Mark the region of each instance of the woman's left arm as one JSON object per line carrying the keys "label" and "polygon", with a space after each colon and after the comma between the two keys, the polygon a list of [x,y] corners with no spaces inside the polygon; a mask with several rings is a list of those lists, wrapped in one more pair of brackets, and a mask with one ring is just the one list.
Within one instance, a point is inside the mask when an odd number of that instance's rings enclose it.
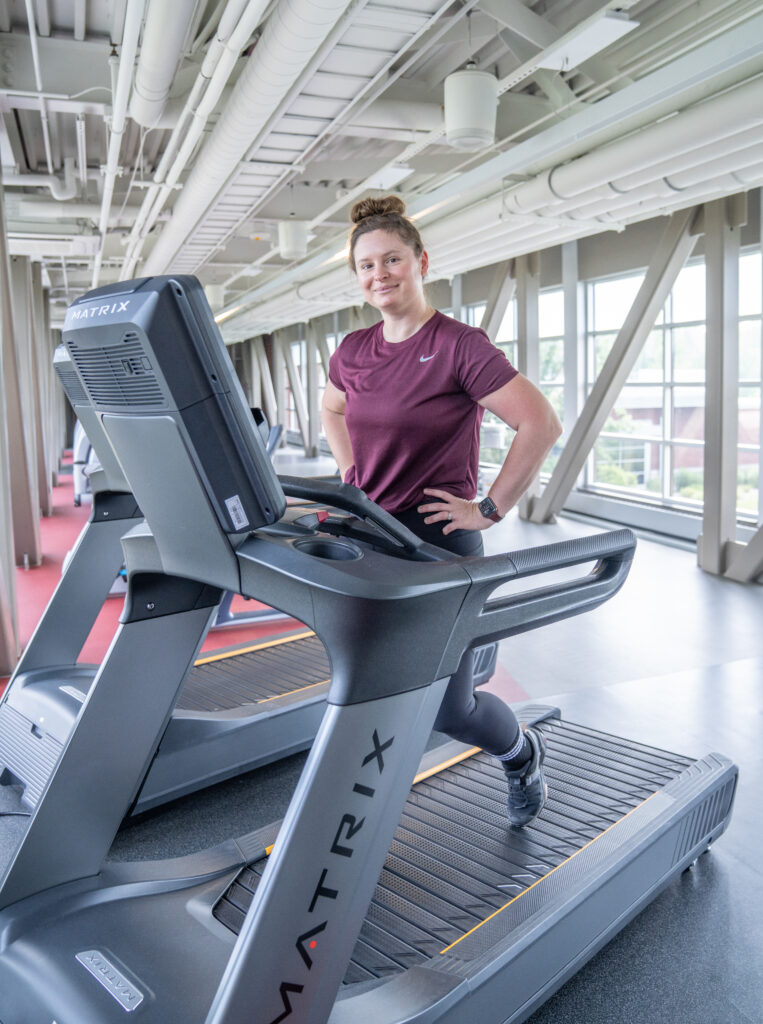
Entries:
{"label": "woman's left arm", "polygon": [[[562,432],[561,424],[553,408],[540,390],[525,377],[519,374],[504,386],[480,400],[479,404],[513,428],[516,433],[503,464],[488,494],[502,517],[516,504],[535,478],[551,448]],[[436,489],[425,489],[425,493],[439,499],[437,503],[419,506],[419,511],[429,513],[425,521],[429,523],[441,521],[447,522],[442,533],[447,534],[456,529],[482,530],[490,526],[493,521],[482,516],[477,504]]]}

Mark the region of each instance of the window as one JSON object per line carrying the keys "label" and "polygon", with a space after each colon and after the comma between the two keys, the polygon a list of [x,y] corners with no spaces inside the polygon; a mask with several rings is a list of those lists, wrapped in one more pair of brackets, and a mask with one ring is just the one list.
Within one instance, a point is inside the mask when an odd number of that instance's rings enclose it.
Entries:
{"label": "window", "polygon": [[[702,502],[705,356],[704,265],[699,263],[683,268],[597,440],[587,468],[587,483],[593,487],[685,508],[698,508]],[[593,282],[587,285],[587,391],[588,395],[611,350],[625,316],[644,280],[642,273]]]}
{"label": "window", "polygon": [[[318,388],[318,409],[320,410],[327,381],[327,376],[324,370],[322,359],[318,355],[318,372],[317,376]],[[334,332],[326,335],[326,341],[329,353],[329,357],[333,354],[344,336],[343,333]],[[321,438],[325,438],[325,432],[321,421],[320,434]]]}
{"label": "window", "polygon": [[[700,512],[704,498],[705,356],[706,319],[704,262],[688,264],[680,274],[598,438],[586,469],[586,487],[616,495],[657,502],[666,507]],[[760,514],[761,414],[761,383],[763,360],[761,337],[761,256],[757,251],[740,257],[739,394],[737,513],[741,521],[755,522]],[[588,395],[613,345],[622,321],[644,279],[641,273],[588,283],[586,293],[587,346],[586,357],[587,391]]]}
{"label": "window", "polygon": [[[502,465],[514,435],[513,431],[497,417],[487,411],[483,419],[481,433],[479,459],[491,475]],[[495,343],[504,353],[512,365],[516,365],[517,335],[516,302],[511,300],[496,335]],[[486,306],[481,305],[480,322]]]}
{"label": "window", "polygon": [[744,521],[758,522],[763,514],[761,506],[761,395],[763,375],[763,346],[761,340],[763,268],[760,251],[740,256],[739,275],[739,400],[737,486],[737,509],[739,517]]}
{"label": "window", "polygon": [[[542,291],[539,297],[539,387],[554,408],[560,420],[564,419],[564,296],[562,288]],[[562,444],[557,444],[548,455],[541,470],[541,476],[550,475],[554,468],[563,449]]]}

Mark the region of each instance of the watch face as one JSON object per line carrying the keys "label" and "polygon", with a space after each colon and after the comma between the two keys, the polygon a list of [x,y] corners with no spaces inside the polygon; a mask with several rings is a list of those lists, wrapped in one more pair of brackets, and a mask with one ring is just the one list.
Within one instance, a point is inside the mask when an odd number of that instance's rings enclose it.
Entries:
{"label": "watch face", "polygon": [[486,497],[478,505],[480,512],[485,518],[488,518],[497,512],[497,508],[492,500],[488,497]]}

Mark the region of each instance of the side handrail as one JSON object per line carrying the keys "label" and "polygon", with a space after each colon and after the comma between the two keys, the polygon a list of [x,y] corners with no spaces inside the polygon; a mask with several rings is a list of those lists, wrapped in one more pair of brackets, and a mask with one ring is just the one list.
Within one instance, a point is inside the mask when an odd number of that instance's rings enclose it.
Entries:
{"label": "side handrail", "polygon": [[279,475],[278,479],[286,496],[330,505],[351,513],[364,520],[369,520],[390,536],[408,552],[414,552],[425,546],[424,542],[392,516],[369,498],[361,489],[349,484],[318,477],[308,478]]}
{"label": "side handrail", "polygon": [[[631,530],[624,529],[508,553],[464,560],[462,564],[473,580],[443,658],[444,671],[467,648],[524,632],[595,608],[617,592],[627,577],[635,550],[636,540]],[[585,563],[595,561],[590,572],[582,577],[491,599],[490,595],[498,586],[520,579]]]}

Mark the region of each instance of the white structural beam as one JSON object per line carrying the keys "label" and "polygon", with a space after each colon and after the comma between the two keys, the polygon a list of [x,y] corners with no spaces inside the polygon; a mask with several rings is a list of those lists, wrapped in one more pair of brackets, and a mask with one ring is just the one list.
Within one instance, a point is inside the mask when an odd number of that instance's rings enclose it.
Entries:
{"label": "white structural beam", "polygon": [[6,355],[13,355],[12,323],[10,309],[9,271],[5,228],[3,191],[0,186],[0,674],[10,674],[15,667],[20,648],[18,633],[15,582],[15,551],[13,523],[14,519],[11,492],[14,465],[9,442],[7,393],[9,368],[6,364]]}
{"label": "white structural beam", "polygon": [[[533,253],[516,258],[515,271],[517,302],[517,369],[533,383],[538,384],[540,371],[539,332],[540,253]],[[518,510],[521,518],[527,518],[539,488],[539,478],[535,477],[518,504]]]}
{"label": "white structural beam", "polygon": [[738,402],[738,311],[740,226],[734,200],[722,199],[704,206],[706,281],[706,370],[703,519],[702,532],[697,541],[697,558],[700,568],[715,574],[723,574],[727,566],[727,556],[736,539]]}
{"label": "white structural beam", "polygon": [[644,343],[679,273],[695,246],[696,236],[692,231],[699,211],[694,208],[671,215],[641,287],[629,311],[560,458],[542,494],[531,500],[528,518],[535,522],[551,521],[555,513],[560,511],[576,480],[640,353]]}
{"label": "white structural beam", "polygon": [[763,575],[763,526],[761,526],[746,545],[738,545],[728,548],[727,566],[724,576],[729,579],[739,582],[753,582]]}
{"label": "white structural beam", "polygon": [[9,450],[11,464],[13,524],[16,563],[22,565],[39,565],[42,559],[39,526],[39,507],[35,459],[33,418],[30,412],[30,375],[26,366],[31,348],[28,337],[29,325],[29,305],[26,285],[27,261],[15,256],[11,262],[9,278],[2,286],[3,366]]}
{"label": "white structural beam", "polygon": [[276,395],[262,337],[256,337],[250,341],[253,371],[252,378],[254,382],[254,369],[256,364],[258,375],[260,394],[260,403],[271,427],[279,422]]}
{"label": "white structural beam", "polygon": [[32,384],[34,399],[34,423],[39,505],[41,515],[50,516],[53,510],[52,495],[53,474],[51,464],[49,419],[55,413],[50,402],[50,378],[52,371],[52,354],[49,350],[49,340],[46,335],[43,299],[41,264],[36,262],[31,265],[30,289],[31,364],[33,373]]}
{"label": "white structural beam", "polygon": [[496,265],[493,273],[486,306],[480,326],[494,343],[497,339],[497,335],[509,304],[516,291],[516,281],[511,272],[513,261],[507,260]]}
{"label": "white structural beam", "polygon": [[302,442],[306,452],[309,446],[309,437],[307,407],[303,384],[294,359],[293,349],[294,339],[283,339],[281,349],[286,369]]}
{"label": "white structural beam", "polygon": [[564,314],[564,405],[562,419],[565,439],[569,437],[583,404],[584,358],[585,351],[583,285],[579,282],[578,259],[578,241],[562,243],[561,249]]}
{"label": "white structural beam", "polygon": [[314,325],[309,324],[307,328],[306,349],[306,369],[307,441],[305,451],[306,456],[312,458],[319,455],[320,434],[319,383],[319,355],[317,335],[318,333]]}

